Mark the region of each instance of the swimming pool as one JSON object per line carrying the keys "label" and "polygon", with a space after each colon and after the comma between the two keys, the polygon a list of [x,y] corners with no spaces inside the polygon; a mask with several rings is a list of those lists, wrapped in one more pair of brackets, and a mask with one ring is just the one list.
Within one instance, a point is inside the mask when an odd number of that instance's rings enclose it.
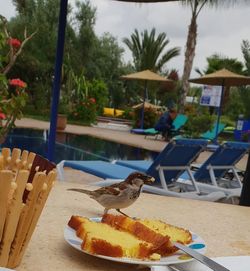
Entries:
{"label": "swimming pool", "polygon": [[[115,159],[124,159],[139,160],[143,159],[148,160],[152,160],[158,153],[125,145],[85,135],[78,135],[66,133],[57,133],[55,152],[55,162],[57,163],[63,160],[98,160],[111,161]],[[46,157],[48,148],[47,131],[43,130],[20,128],[14,128],[9,134],[5,141],[1,146],[2,147],[16,148],[25,149],[36,153]]]}

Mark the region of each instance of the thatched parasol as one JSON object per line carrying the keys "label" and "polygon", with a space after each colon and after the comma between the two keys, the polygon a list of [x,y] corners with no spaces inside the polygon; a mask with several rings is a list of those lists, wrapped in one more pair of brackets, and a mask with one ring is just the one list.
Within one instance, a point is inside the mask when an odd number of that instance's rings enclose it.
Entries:
{"label": "thatched parasol", "polygon": [[190,79],[189,82],[200,84],[215,85],[219,85],[224,87],[235,86],[249,85],[250,83],[250,77],[248,77],[234,73],[226,69],[222,69],[213,73],[207,74],[199,78],[194,79]]}
{"label": "thatched parasol", "polygon": [[141,129],[143,129],[144,119],[144,111],[146,96],[147,91],[147,87],[148,81],[153,81],[164,82],[172,84],[173,82],[172,80],[165,78],[149,70],[145,70],[143,71],[142,71],[126,75],[122,76],[121,75],[121,79],[128,80],[140,80],[145,82],[144,92],[143,103],[141,114]]}
{"label": "thatched parasol", "polygon": [[136,105],[135,105],[131,108],[135,109],[142,108],[144,105],[144,109],[147,108],[151,108],[157,110],[161,109],[163,107],[161,106],[155,105],[148,102],[143,102],[145,103],[140,103]]}

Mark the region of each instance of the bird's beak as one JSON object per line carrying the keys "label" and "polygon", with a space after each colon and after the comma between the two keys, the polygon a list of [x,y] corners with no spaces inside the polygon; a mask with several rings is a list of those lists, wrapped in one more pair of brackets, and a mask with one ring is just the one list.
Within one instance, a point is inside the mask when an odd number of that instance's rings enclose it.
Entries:
{"label": "bird's beak", "polygon": [[152,184],[155,180],[155,178],[153,177],[148,177],[148,178],[144,180],[144,184]]}

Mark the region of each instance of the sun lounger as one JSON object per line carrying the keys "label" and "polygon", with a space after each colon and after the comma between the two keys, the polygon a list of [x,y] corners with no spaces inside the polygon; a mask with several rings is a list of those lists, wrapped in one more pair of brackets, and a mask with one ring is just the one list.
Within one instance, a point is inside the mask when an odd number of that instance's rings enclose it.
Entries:
{"label": "sun lounger", "polygon": [[[174,120],[172,126],[173,124],[173,128],[171,129],[171,133],[176,135],[184,125],[187,122],[188,118],[187,116],[182,114],[178,114],[176,118]],[[139,129],[139,128],[137,129],[131,129],[131,133],[140,134],[145,135],[145,139],[148,136],[155,136],[155,139],[157,139],[157,138],[160,133],[161,132],[153,128],[143,129]]]}
{"label": "sun lounger", "polygon": [[[202,139],[206,139],[212,142],[210,143],[212,144],[208,144],[206,149],[210,151],[216,151],[217,147],[218,149],[218,144],[217,142],[213,143],[211,143],[215,140],[216,136],[216,124],[215,122],[211,130],[207,131],[202,134],[201,134],[200,138]],[[224,129],[226,125],[222,123],[220,123],[218,127],[218,134],[220,134]],[[172,138],[174,139],[180,139],[186,136],[184,135],[177,135]]]}
{"label": "sun lounger", "polygon": [[137,128],[139,129],[134,128],[136,129],[131,129],[130,132],[132,133],[145,135],[145,139],[147,135],[154,136],[156,136],[160,134],[161,133],[153,128],[143,129],[141,129]]}
{"label": "sun lounger", "polygon": [[182,114],[178,114],[174,121],[173,122],[173,126],[172,133],[175,134],[179,132],[181,128],[185,125],[188,119],[188,117],[186,115]]}
{"label": "sun lounger", "polygon": [[133,128],[135,129],[131,129],[130,132],[132,133],[145,135],[145,130],[147,129]]}
{"label": "sun lounger", "polygon": [[[214,139],[215,141],[216,135],[216,123],[214,123],[212,129],[208,131],[207,131],[201,135],[201,138],[213,141]],[[222,123],[219,123],[218,128],[218,135],[223,131],[226,125]]]}
{"label": "sun lounger", "polygon": [[[242,186],[240,178],[235,167],[236,163],[250,150],[250,143],[232,142],[225,142],[224,144],[220,145],[214,153],[193,173],[194,178],[197,185],[200,191],[207,193],[214,191],[220,191],[225,193],[230,196],[240,197]],[[186,173],[184,174],[176,181],[183,184],[184,186],[193,185]],[[234,176],[234,180],[230,180],[224,177],[230,169]]]}
{"label": "sun lounger", "polygon": [[[172,124],[172,127],[170,132],[171,136],[176,135],[179,133],[180,133],[181,128],[184,126],[188,119],[188,117],[186,115],[182,114],[178,114],[174,120]],[[145,138],[150,135],[155,135],[157,139],[157,136],[161,133],[153,128],[149,129],[146,130],[148,130],[145,135]]]}
{"label": "sun lounger", "polygon": [[200,195],[200,191],[193,181],[194,187],[192,192],[179,193],[179,192],[170,191],[168,186],[174,183],[183,172],[187,171],[190,175],[191,180],[192,176],[189,166],[206,146],[207,142],[206,140],[198,140],[182,139],[170,142],[149,166],[148,168],[137,168],[137,169],[103,161],[62,161],[57,166],[59,178],[63,180],[63,167],[66,166],[86,172],[107,180],[99,184],[104,184],[116,182],[125,179],[128,175],[136,170],[144,172],[156,178],[157,182],[161,187],[151,186],[144,186],[144,190],[153,193],[164,195],[195,198],[203,200],[218,200],[225,197],[225,193],[220,192],[218,193],[209,193],[209,195]]}

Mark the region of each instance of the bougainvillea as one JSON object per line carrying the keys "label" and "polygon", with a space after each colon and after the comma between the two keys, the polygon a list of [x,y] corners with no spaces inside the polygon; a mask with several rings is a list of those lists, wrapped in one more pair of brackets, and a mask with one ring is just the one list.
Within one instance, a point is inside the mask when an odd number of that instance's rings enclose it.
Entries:
{"label": "bougainvillea", "polygon": [[23,42],[15,38],[12,38],[8,30],[7,21],[4,17],[0,15],[0,122],[0,144],[4,141],[6,136],[9,131],[14,125],[16,119],[20,119],[22,116],[22,111],[26,104],[28,96],[26,90],[27,84],[19,78],[7,79],[8,73],[14,65],[17,58],[21,53],[24,45],[35,33],[29,36],[26,36],[26,31],[25,33]]}
{"label": "bougainvillea", "polygon": [[17,40],[19,39],[10,38],[8,41],[8,44],[17,49],[21,46],[21,41]]}
{"label": "bougainvillea", "polygon": [[21,80],[19,78],[17,79],[13,79],[9,80],[9,84],[12,86],[18,87],[21,88],[26,88],[26,83]]}
{"label": "bougainvillea", "polygon": [[90,124],[96,121],[96,102],[95,98],[84,98],[81,102],[75,105],[74,109],[71,114],[72,119],[81,121],[82,122],[86,124]]}

